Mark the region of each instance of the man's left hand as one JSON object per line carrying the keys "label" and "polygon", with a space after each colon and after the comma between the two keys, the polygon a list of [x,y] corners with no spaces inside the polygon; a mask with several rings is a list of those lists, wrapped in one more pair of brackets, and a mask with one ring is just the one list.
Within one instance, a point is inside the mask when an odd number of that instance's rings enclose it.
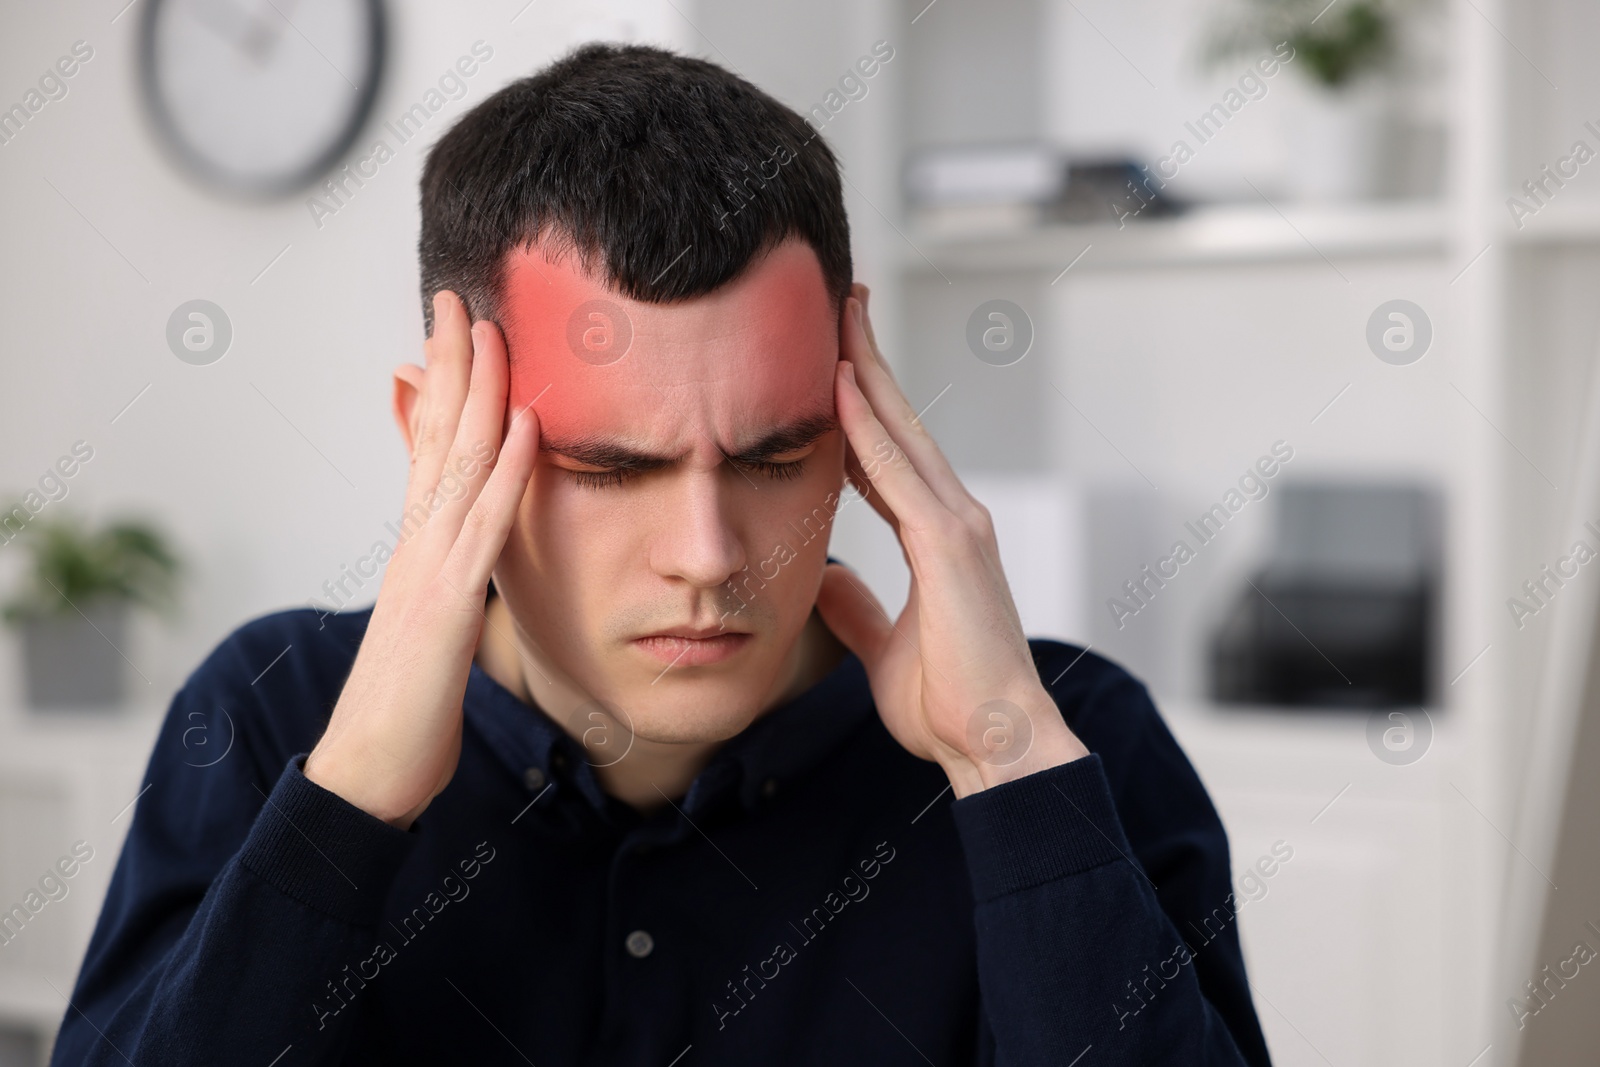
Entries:
{"label": "man's left hand", "polygon": [[906,605],[893,622],[859,577],[836,563],[826,568],[816,606],[831,631],[863,661],[878,711],[891,734],[912,754],[942,765],[958,797],[1084,756],[1088,751],[1067,726],[1038,674],[1002,567],[990,512],[967,491],[899,387],[877,347],[865,309],[866,286],[855,283],[841,322],[841,358],[836,369],[836,405],[847,439],[846,471],[849,479],[898,536],[911,576]]}

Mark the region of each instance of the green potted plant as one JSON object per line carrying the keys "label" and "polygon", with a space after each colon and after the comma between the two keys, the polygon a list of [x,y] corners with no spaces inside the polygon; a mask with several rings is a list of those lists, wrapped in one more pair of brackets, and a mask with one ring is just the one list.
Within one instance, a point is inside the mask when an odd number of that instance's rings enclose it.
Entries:
{"label": "green potted plant", "polygon": [[[23,642],[29,706],[39,708],[92,707],[120,704],[125,696],[128,611],[136,604],[166,614],[172,610],[180,563],[157,527],[140,519],[114,520],[97,529],[70,514],[31,520],[13,537],[24,544],[32,562],[20,587],[0,609],[6,623],[20,629]],[[6,519],[29,512],[19,505],[1,513]]]}
{"label": "green potted plant", "polygon": [[1382,182],[1384,140],[1392,123],[1390,92],[1382,77],[1390,69],[1398,51],[1398,0],[1236,0],[1217,20],[1205,50],[1207,64],[1214,67],[1252,58],[1285,42],[1293,49],[1293,59],[1287,64],[1314,88],[1287,131],[1296,194],[1310,200],[1350,200],[1375,196]]}
{"label": "green potted plant", "polygon": [[1337,91],[1349,85],[1366,73],[1381,70],[1392,57],[1395,43],[1395,15],[1386,4],[1372,0],[1243,0],[1217,23],[1207,55],[1214,62],[1229,61],[1287,41],[1294,50],[1296,66],[1322,88]]}

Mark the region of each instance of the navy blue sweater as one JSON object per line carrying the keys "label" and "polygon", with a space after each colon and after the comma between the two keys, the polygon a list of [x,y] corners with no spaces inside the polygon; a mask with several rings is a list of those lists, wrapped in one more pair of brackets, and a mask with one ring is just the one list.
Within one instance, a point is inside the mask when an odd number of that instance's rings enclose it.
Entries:
{"label": "navy blue sweater", "polygon": [[1107,659],[1049,639],[1029,641],[1040,676],[1091,756],[954,800],[941,768],[906,753],[880,723],[860,660],[849,654],[827,678],[727,741],[684,796],[647,817],[602,792],[581,745],[474,665],[465,691],[463,748],[455,778],[407,832],[393,827],[304,778],[302,763],[325,727],[369,620],[371,609],[326,617],[302,608],[245,623],[214,650],[174,697],[149,760],[145,784],[59,1033],[51,1064],[241,1064],[282,1067],[318,1064],[630,1064],[678,1067],[718,1064],[1148,1065],[1268,1063],[1240,952],[1225,833],[1204,789],[1139,682]]}

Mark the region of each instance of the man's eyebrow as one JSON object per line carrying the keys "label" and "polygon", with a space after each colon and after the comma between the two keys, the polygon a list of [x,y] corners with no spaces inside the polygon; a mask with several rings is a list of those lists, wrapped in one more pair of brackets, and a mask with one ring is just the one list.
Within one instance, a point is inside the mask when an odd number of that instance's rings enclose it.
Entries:
{"label": "man's eyebrow", "polygon": [[[646,452],[605,437],[583,436],[569,439],[543,438],[539,449],[591,466],[646,472],[670,467],[679,458]],[[752,465],[805,447],[840,426],[836,414],[827,410],[805,415],[770,430],[751,445],[737,452],[724,452],[725,457],[737,464]]]}

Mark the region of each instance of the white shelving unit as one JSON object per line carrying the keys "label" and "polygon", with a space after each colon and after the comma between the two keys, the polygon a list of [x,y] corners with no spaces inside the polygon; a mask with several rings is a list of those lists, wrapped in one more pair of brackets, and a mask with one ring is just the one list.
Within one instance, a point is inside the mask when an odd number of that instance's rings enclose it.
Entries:
{"label": "white shelving unit", "polygon": [[14,893],[0,903],[8,912],[76,842],[83,841],[94,851],[72,878],[63,880],[67,893],[46,903],[0,949],[0,1026],[35,1037],[40,1055],[48,1053],[99,912],[138,797],[145,785],[140,779],[167,706],[148,704],[115,709],[31,711],[8,703],[0,709],[0,870]]}
{"label": "white shelving unit", "polygon": [[[1107,101],[1144,92],[1127,67],[1164,84],[1179,75],[1151,67],[1130,25],[1159,17],[1150,4],[992,3],[980,14],[881,0],[853,10],[826,53],[737,55],[747,74],[827,68],[856,41],[894,40],[902,68],[828,135],[854,180],[846,192],[879,337],[914,405],[937,400],[927,422],[972,487],[1001,482],[1042,502],[1058,523],[1041,527],[1018,508],[994,508],[1022,613],[1057,596],[1074,602],[1037,633],[1086,643],[1116,582],[1022,569],[1045,552],[1085,553],[1095,487],[1108,480],[1198,503],[1212,499],[1276,437],[1296,444],[1296,474],[1416,479],[1438,486],[1446,503],[1443,624],[1432,747],[1419,763],[1397,768],[1367,749],[1365,713],[1219,709],[1203,700],[1195,646],[1212,605],[1262,536],[1245,532],[1181,590],[1148,645],[1187,646],[1150,677],[1160,705],[1223,812],[1240,872],[1279,839],[1297,849],[1264,898],[1246,908],[1241,926],[1261,1019],[1277,1064],[1509,1065],[1519,1061],[1506,998],[1520,989],[1533,945],[1503,917],[1519,795],[1523,728],[1546,638],[1508,630],[1503,600],[1569,536],[1545,479],[1562,486],[1577,416],[1562,370],[1589,365],[1595,317],[1573,314],[1572,293],[1532,292],[1524,268],[1600,253],[1600,194],[1572,187],[1519,230],[1504,206],[1523,174],[1568,149],[1567,125],[1539,109],[1546,83],[1588,86],[1569,4],[1443,3],[1442,186],[1431,199],[1312,206],[1281,197],[1199,207],[1176,217],[983,234],[929,232],[908,221],[896,179],[901,155],[914,142],[1014,138],[1044,132],[1051,107],[1023,97],[1103,79]],[[1011,298],[1034,316],[1035,347],[1008,380],[975,365],[963,346],[965,316],[985,298]],[[1399,296],[1422,304],[1435,325],[1434,350],[1408,369],[1380,364],[1364,346],[1363,325],[1377,304]],[[842,518],[834,552],[862,565],[888,605],[903,598],[899,552],[873,515]],[[1103,70],[1065,79],[1045,45],[1073,32],[1105,52]],[[1512,327],[1569,297],[1526,344]],[[1544,341],[1535,374],[1524,371],[1529,348]],[[700,27],[724,44],[728,26]]]}

